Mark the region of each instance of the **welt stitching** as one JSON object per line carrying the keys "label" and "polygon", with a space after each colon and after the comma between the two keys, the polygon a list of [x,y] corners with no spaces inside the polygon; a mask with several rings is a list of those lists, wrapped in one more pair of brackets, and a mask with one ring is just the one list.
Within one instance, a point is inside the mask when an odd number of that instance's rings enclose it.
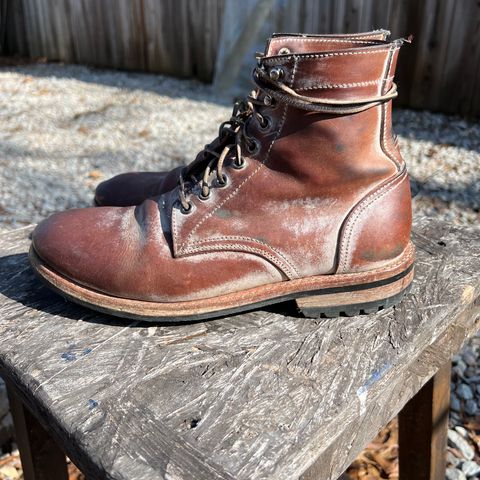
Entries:
{"label": "welt stitching", "polygon": [[[285,122],[288,106],[289,105],[285,105],[278,129],[267,151],[264,159],[252,173],[238,185],[236,189],[230,193],[227,197],[210,212],[206,215],[195,225],[185,241],[179,250],[183,251],[185,246],[189,241],[189,240],[203,223],[209,218],[231,198],[236,195],[243,185],[253,177],[264,165],[268,160],[271,150],[281,131]],[[297,57],[293,55],[294,62],[294,66],[289,86],[292,86],[295,76],[297,68]]]}
{"label": "welt stitching", "polygon": [[239,236],[222,236],[218,237],[215,237],[204,240],[200,240],[189,243],[189,249],[195,245],[204,245],[211,242],[220,241],[236,241],[234,240],[243,241],[248,241],[253,243],[257,243],[277,253],[292,270],[297,276],[300,276],[294,265],[290,264],[289,260],[285,256],[280,250],[275,247],[270,245],[267,243],[251,237]]}
{"label": "welt stitching", "polygon": [[342,238],[340,249],[340,255],[342,259],[340,266],[341,271],[345,269],[347,261],[350,257],[350,242],[356,222],[362,213],[368,208],[377,200],[395,188],[406,175],[406,170],[404,170],[399,174],[397,175],[377,190],[369,194],[363,199],[360,202],[361,206],[358,210],[353,212],[352,216],[348,220],[345,229],[348,230],[348,234],[344,241]]}
{"label": "welt stitching", "polygon": [[[248,252],[252,252],[257,253],[260,257],[269,259],[272,263],[282,270],[290,279],[295,276],[299,277],[298,273],[293,269],[293,276],[289,264],[284,262],[280,260],[275,256],[261,249],[245,245],[240,245],[233,243],[231,244],[224,244],[220,246],[229,249],[242,249]],[[219,248],[214,245],[210,246],[207,245],[203,246],[199,246],[194,249],[190,248],[186,249],[183,253],[187,254],[190,253],[195,253],[199,251],[211,251],[217,248]]]}

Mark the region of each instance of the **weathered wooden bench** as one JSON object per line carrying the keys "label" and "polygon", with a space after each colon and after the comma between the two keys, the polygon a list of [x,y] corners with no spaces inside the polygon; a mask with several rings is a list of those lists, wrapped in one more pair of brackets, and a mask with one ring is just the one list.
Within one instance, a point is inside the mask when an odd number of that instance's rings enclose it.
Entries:
{"label": "weathered wooden bench", "polygon": [[336,479],[383,425],[400,412],[400,474],[402,479],[443,480],[450,383],[450,356],[459,349],[464,340],[480,328],[480,229],[455,227],[425,218],[416,220],[413,238],[418,248],[415,283],[412,291],[400,306],[369,316],[316,320],[300,318],[288,303],[266,310],[206,322],[177,325],[147,325],[104,316],[73,305],[43,287],[30,270],[27,258],[30,227],[0,235],[0,372],[9,387],[16,429],[26,479],[66,479],[65,452],[90,479],[320,479]]}

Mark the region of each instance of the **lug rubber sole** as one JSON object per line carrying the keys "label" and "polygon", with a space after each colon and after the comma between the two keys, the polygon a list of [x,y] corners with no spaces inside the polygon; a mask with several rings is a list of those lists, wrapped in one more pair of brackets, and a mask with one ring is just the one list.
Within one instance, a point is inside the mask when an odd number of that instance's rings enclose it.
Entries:
{"label": "lug rubber sole", "polygon": [[404,252],[387,267],[367,272],[313,276],[265,285],[216,297],[189,301],[171,302],[157,302],[120,298],[97,291],[79,284],[57,272],[39,257],[32,244],[29,256],[32,267],[38,276],[51,288],[69,300],[95,310],[116,316],[144,321],[159,322],[177,322],[203,320],[231,314],[235,314],[294,299],[299,311],[308,318],[333,317],[344,315],[351,316],[364,313],[371,313],[398,303],[408,290],[413,279],[414,245],[410,242]]}

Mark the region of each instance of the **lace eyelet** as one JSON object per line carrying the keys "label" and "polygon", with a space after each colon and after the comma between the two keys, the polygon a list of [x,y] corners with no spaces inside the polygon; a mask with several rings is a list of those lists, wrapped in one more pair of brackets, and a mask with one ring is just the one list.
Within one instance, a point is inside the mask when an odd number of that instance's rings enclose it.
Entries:
{"label": "lace eyelet", "polygon": [[209,188],[208,194],[206,195],[203,194],[203,191],[200,192],[198,196],[199,199],[203,201],[204,201],[208,200],[211,196],[211,192]]}
{"label": "lace eyelet", "polygon": [[263,102],[265,106],[271,109],[275,109],[277,107],[277,103],[275,99],[269,95],[266,95]]}
{"label": "lace eyelet", "polygon": [[260,142],[257,139],[253,138],[249,140],[253,143],[250,144],[247,144],[247,149],[248,153],[252,156],[254,156],[259,153],[261,146]]}
{"label": "lace eyelet", "polygon": [[267,116],[264,116],[265,124],[263,126],[261,122],[259,122],[259,128],[264,132],[266,132],[270,130],[272,126],[272,121],[271,117]]}
{"label": "lace eyelet", "polygon": [[281,55],[287,55],[291,53],[290,49],[286,47],[283,47],[279,49],[278,54]]}
{"label": "lace eyelet", "polygon": [[227,186],[229,182],[229,180],[228,176],[224,173],[222,176],[223,179],[221,183],[217,178],[216,182],[217,188],[223,188]]}
{"label": "lace eyelet", "polygon": [[285,73],[284,69],[282,67],[278,66],[279,67],[274,67],[270,70],[269,75],[271,79],[275,81],[279,81],[283,76],[284,78]]}
{"label": "lace eyelet", "polygon": [[180,206],[180,210],[182,214],[186,215],[190,214],[193,210],[192,202],[191,204],[189,201],[188,205],[189,205],[188,209],[185,209],[183,205]]}
{"label": "lace eyelet", "polygon": [[240,163],[237,163],[237,161],[235,161],[232,163],[232,167],[237,170],[240,170],[246,167],[247,162],[246,161],[242,156]]}

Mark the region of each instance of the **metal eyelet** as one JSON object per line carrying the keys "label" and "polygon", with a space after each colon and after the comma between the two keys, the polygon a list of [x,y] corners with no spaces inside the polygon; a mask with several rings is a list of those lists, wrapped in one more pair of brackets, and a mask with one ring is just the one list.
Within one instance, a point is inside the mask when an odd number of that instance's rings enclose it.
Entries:
{"label": "metal eyelet", "polygon": [[217,187],[219,188],[223,188],[227,186],[229,182],[229,180],[228,176],[224,173],[223,172],[222,179],[224,179],[220,182],[217,178],[216,183]]}
{"label": "metal eyelet", "polygon": [[265,106],[270,108],[272,109],[276,108],[277,104],[276,100],[272,97],[270,95],[266,95],[264,98],[263,102]]}
{"label": "metal eyelet", "polygon": [[261,146],[260,142],[256,139],[253,138],[249,140],[253,143],[251,143],[247,144],[247,149],[248,153],[252,156],[254,156],[259,153]]}
{"label": "metal eyelet", "polygon": [[270,78],[275,81],[277,81],[284,76],[285,72],[283,68],[281,67],[274,67],[270,70],[269,74]]}
{"label": "metal eyelet", "polygon": [[259,128],[264,132],[268,131],[271,129],[272,125],[272,121],[271,117],[267,116],[264,116],[263,119],[265,120],[265,124],[263,126],[261,122],[259,122]]}
{"label": "metal eyelet", "polygon": [[193,207],[191,202],[189,202],[189,208],[187,209],[186,210],[182,204],[180,208],[181,213],[185,215],[189,214],[193,211]]}
{"label": "metal eyelet", "polygon": [[279,49],[278,54],[281,55],[286,55],[291,53],[290,49],[286,47],[283,47]]}
{"label": "metal eyelet", "polygon": [[204,201],[208,200],[211,196],[211,191],[209,188],[208,193],[209,194],[205,195],[204,196],[203,191],[200,192],[198,196],[199,199],[203,201]]}
{"label": "metal eyelet", "polygon": [[243,156],[242,157],[240,163],[237,163],[237,161],[235,161],[232,163],[232,167],[237,170],[241,170],[241,169],[245,168],[247,163]]}

